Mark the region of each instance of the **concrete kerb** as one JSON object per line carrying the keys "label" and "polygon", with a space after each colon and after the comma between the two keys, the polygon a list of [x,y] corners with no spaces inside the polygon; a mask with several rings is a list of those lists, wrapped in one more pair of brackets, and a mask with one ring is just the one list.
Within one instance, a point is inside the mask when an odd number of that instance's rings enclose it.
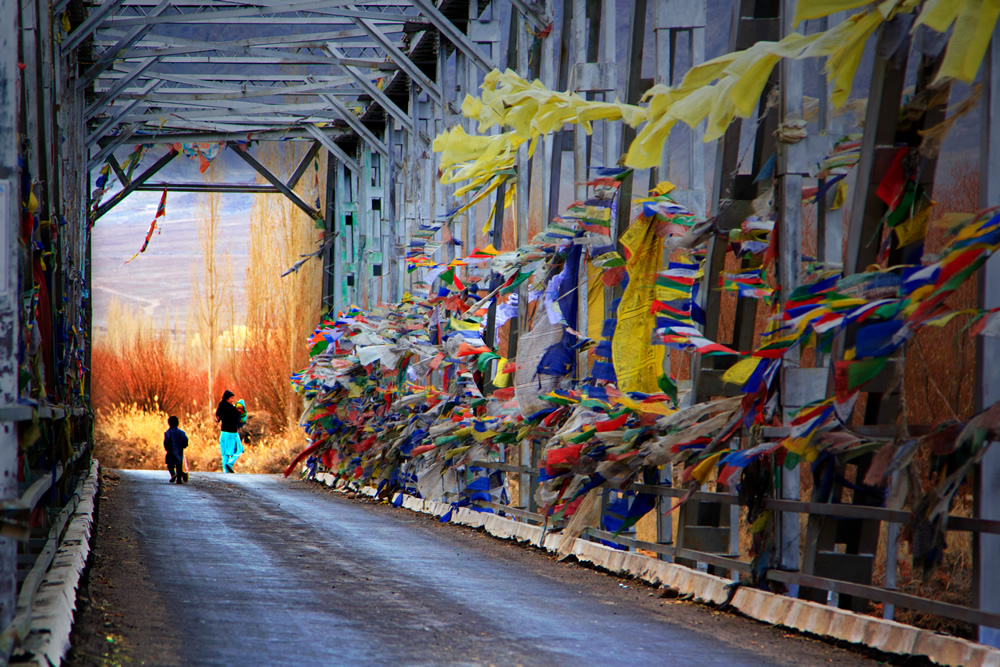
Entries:
{"label": "concrete kerb", "polygon": [[31,629],[20,648],[32,658],[30,664],[44,666],[60,664],[70,647],[70,637],[76,604],[77,588],[89,556],[95,501],[99,485],[99,463],[94,458],[89,472],[78,488],[80,500],[70,519],[52,563],[41,584],[32,606]]}
{"label": "concrete kerb", "polygon": [[[731,606],[744,615],[759,621],[819,636],[867,646],[883,652],[905,656],[925,656],[937,664],[973,667],[1000,667],[1000,650],[971,641],[945,635],[899,623],[757,589],[740,587],[730,602]],[[617,575],[632,577],[653,585],[663,586],[702,603],[721,604],[728,598],[730,581],[716,576],[633,552],[625,552],[583,539],[576,538],[570,551],[578,560]],[[474,511],[467,508],[455,508],[450,522],[484,530],[494,537],[526,542],[555,553],[562,545],[562,535],[550,533],[545,535],[543,544],[541,527],[488,513]],[[439,517],[452,510],[450,505],[398,493],[394,500],[406,509]],[[328,486],[334,486],[334,475],[318,473],[315,478]],[[374,498],[378,494],[374,487],[363,487],[361,494]]]}

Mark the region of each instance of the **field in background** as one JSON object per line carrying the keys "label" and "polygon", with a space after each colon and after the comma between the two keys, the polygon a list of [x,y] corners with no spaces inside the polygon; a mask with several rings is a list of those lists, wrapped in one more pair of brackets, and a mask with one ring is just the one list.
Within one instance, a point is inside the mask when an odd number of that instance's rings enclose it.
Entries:
{"label": "field in background", "polygon": [[[245,452],[237,464],[238,472],[280,473],[307,444],[297,422],[303,406],[289,384],[289,376],[307,363],[306,341],[320,315],[320,263],[312,260],[285,278],[279,276],[305,253],[313,252],[322,234],[313,221],[281,195],[256,195],[250,215],[247,268],[242,290],[235,286],[226,250],[218,242],[223,230],[218,195],[206,197],[198,214],[198,241],[191,250],[200,251],[200,261],[190,262],[191,304],[184,322],[166,328],[134,304],[112,299],[107,308],[107,329],[96,333],[91,362],[92,377],[91,398],[95,413],[95,451],[102,465],[121,468],[165,469],[162,442],[168,416],[177,415],[190,440],[187,455],[191,471],[220,471],[221,467],[214,411],[225,389],[244,400],[252,417],[248,425]],[[262,149],[258,157],[276,174],[286,179],[302,157],[292,144]],[[314,179],[303,178],[296,190],[307,201],[315,201],[326,189],[318,169]],[[221,165],[213,165],[205,178],[222,181]]]}

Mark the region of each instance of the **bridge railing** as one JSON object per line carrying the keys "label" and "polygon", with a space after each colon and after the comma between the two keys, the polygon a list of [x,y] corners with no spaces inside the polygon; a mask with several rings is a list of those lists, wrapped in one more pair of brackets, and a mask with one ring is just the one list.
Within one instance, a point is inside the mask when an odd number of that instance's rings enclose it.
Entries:
{"label": "bridge railing", "polygon": [[[895,544],[890,544],[886,561],[886,587],[839,578],[773,568],[764,570],[762,576],[773,590],[773,582],[793,593],[803,589],[824,591],[829,604],[836,604],[840,596],[848,596],[882,604],[883,617],[892,618],[895,607],[985,627],[1000,628],[1000,614],[901,592],[891,586],[896,580]],[[672,530],[660,531],[656,542],[640,539],[633,533],[616,533],[589,526],[580,537],[618,545],[622,548],[652,552],[662,559],[688,561],[701,569],[710,568],[717,574],[726,572],[733,581],[749,585],[753,565],[747,555],[738,553],[730,554],[712,553],[679,545],[671,538]],[[790,513],[844,520],[860,520],[886,523],[891,529],[911,522],[911,512],[877,507],[837,503],[811,502],[766,498],[763,510],[778,513]],[[610,490],[651,494],[657,498],[652,513],[659,518],[678,508],[673,501],[683,499],[724,509],[743,506],[738,495],[701,491],[693,492],[672,486],[632,483],[624,488],[604,484]],[[529,496],[533,495],[541,469],[501,462],[479,460],[470,462],[469,466],[500,470],[517,475],[528,488]],[[1000,534],[1000,521],[949,515],[947,525],[949,531],[979,534]],[[545,526],[548,520],[544,514],[524,508],[476,500],[476,507],[505,513],[518,520]],[[804,560],[812,550],[814,557],[818,545],[807,543],[793,548],[802,550],[797,556]],[[722,527],[730,532],[730,544],[738,544],[739,522]],[[679,521],[676,528],[679,539],[688,527]]]}

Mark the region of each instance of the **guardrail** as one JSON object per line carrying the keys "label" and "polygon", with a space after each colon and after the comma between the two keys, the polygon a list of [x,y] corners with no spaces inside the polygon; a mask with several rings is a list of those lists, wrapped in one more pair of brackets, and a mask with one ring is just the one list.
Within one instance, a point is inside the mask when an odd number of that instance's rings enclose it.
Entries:
{"label": "guardrail", "polygon": [[[26,481],[20,483],[20,497],[0,501],[0,536],[17,541],[16,597],[4,602],[13,610],[13,619],[0,633],[0,665],[7,664],[12,654],[24,641],[31,631],[39,591],[59,552],[68,529],[77,510],[87,479],[96,475],[97,463],[91,456],[90,427],[87,410],[79,407],[14,405],[0,408],[0,422],[41,422],[43,435],[27,451],[35,464]],[[62,447],[72,447],[68,457]]]}
{"label": "guardrail", "polygon": [[[99,465],[96,460],[91,459],[88,475],[81,475],[68,502],[60,512],[50,528],[45,544],[20,586],[14,620],[0,635],[0,661],[6,664],[9,660],[14,649],[27,637],[31,630],[34,602],[43,581],[61,545],[64,533],[79,505],[83,490],[89,478],[97,475]],[[79,460],[84,450],[80,450],[74,460]]]}
{"label": "guardrail", "polygon": [[[768,581],[820,590],[839,595],[848,595],[884,604],[890,613],[884,615],[891,618],[891,608],[899,607],[982,626],[1000,628],[1000,614],[903,593],[890,588],[778,569],[770,569],[763,575]],[[630,535],[616,534],[589,526],[580,537],[610,542],[632,549],[641,549],[655,553],[661,558],[693,561],[732,572],[734,581],[740,582],[739,576],[751,573],[751,563],[734,557],[677,546],[670,542],[651,542],[638,539]],[[911,517],[909,512],[876,507],[833,503],[804,502],[769,498],[764,501],[764,510],[777,512],[807,514],[838,519],[859,519],[885,522],[891,525],[907,523]],[[652,511],[658,514],[673,509],[672,500],[687,497],[691,501],[729,507],[740,506],[739,496],[701,491],[690,493],[686,489],[632,482],[625,490],[605,483],[604,488],[620,491],[632,491],[656,495],[656,505]],[[1000,521],[954,516],[948,516],[948,530],[1000,535]],[[522,484],[526,479],[532,493],[540,470],[532,467],[491,461],[470,461],[469,466],[500,470],[521,475]],[[544,515],[521,508],[477,500],[475,506],[505,513],[520,520],[540,525],[547,523]],[[730,525],[730,531],[738,530],[738,525]],[[663,503],[671,503],[671,507],[662,507]],[[896,566],[894,558],[888,566]]]}

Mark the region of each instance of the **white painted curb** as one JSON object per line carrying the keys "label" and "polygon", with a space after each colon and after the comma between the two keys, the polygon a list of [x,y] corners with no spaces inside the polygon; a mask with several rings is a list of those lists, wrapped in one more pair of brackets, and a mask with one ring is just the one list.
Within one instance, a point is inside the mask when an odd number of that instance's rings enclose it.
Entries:
{"label": "white painted curb", "polygon": [[[745,615],[759,621],[821,636],[865,645],[884,652],[907,656],[924,655],[938,664],[971,667],[1000,667],[1000,650],[975,642],[841,609],[748,587],[739,587],[730,605]],[[617,575],[630,576],[653,585],[662,585],[703,603],[722,604],[727,600],[729,580],[637,553],[615,549],[577,537],[570,552],[579,560]],[[467,508],[457,508],[452,513],[451,522],[484,530],[495,537],[529,543],[552,552],[559,551],[562,535],[549,533],[540,545],[543,528],[494,514],[473,511]],[[413,511],[441,517],[453,509],[446,503],[421,499],[403,494],[402,507]],[[366,487],[360,491],[364,495],[375,498],[376,488]],[[325,475],[321,482],[332,485],[334,475]]]}
{"label": "white painted curb", "polygon": [[87,477],[78,488],[80,500],[70,520],[52,563],[41,584],[32,606],[31,630],[20,648],[33,658],[31,663],[41,666],[60,665],[70,646],[70,637],[76,604],[77,587],[88,558],[93,521],[94,503],[99,484],[99,463],[94,459]]}

